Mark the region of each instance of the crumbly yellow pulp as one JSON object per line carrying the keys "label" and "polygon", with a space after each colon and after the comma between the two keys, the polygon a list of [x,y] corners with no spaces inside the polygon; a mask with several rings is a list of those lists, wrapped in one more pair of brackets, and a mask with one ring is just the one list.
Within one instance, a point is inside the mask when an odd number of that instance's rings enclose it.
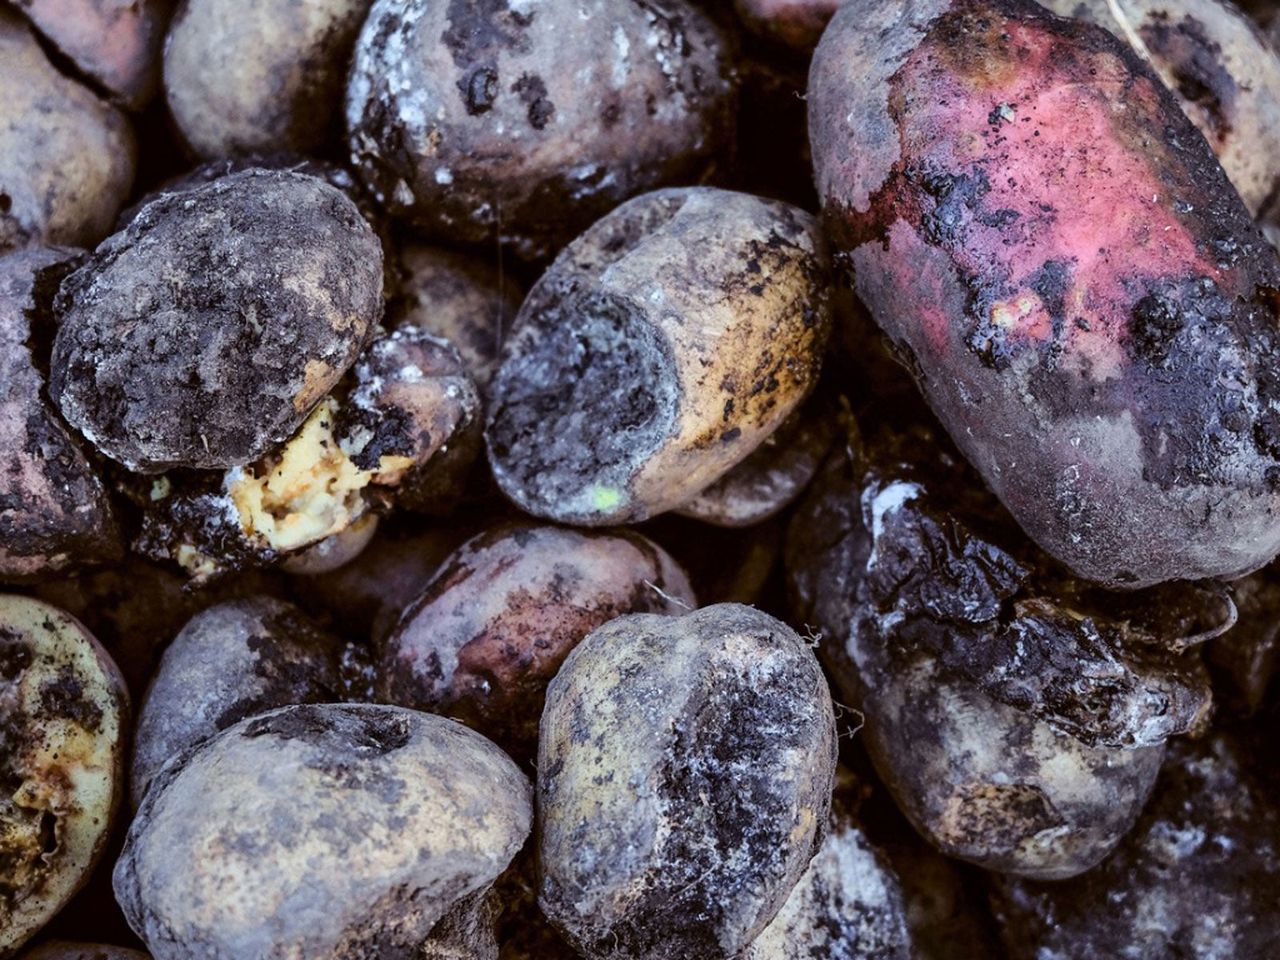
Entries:
{"label": "crumbly yellow pulp", "polygon": [[343,447],[334,437],[334,423],[339,404],[329,397],[316,407],[296,436],[283,446],[277,457],[256,468],[244,468],[229,485],[229,493],[247,537],[260,537],[273,549],[280,552],[296,550],[343,531],[369,509],[362,491],[372,483],[392,483],[414,464],[410,456],[381,456],[376,470],[362,470],[351,459],[359,450]]}

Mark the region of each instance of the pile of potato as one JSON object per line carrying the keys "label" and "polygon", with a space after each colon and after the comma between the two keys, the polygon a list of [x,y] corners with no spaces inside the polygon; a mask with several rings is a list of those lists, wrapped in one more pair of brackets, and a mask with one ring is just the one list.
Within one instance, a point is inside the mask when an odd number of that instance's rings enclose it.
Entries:
{"label": "pile of potato", "polygon": [[625,960],[1266,960],[1280,940],[1280,683],[1280,186],[1280,18],[1224,0],[420,0],[20,0],[0,6],[0,958],[131,960]]}

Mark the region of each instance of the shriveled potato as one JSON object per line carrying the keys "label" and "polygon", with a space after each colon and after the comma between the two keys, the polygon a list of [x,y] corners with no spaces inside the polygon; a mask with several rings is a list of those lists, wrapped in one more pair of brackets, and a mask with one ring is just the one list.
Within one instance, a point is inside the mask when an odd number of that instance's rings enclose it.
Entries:
{"label": "shriveled potato", "polygon": [[1268,562],[1280,549],[1280,379],[1274,376],[1280,336],[1273,290],[1280,289],[1280,267],[1206,143],[1156,76],[1122,43],[1094,24],[1054,17],[1029,0],[869,0],[845,5],[835,16],[813,58],[808,103],[817,184],[832,242],[852,272],[858,294],[915,370],[930,404],[961,449],[1031,537],[1079,575],[1115,588],[1136,588],[1171,580],[1242,576]]}
{"label": "shriveled potato", "polygon": [[735,0],[734,5],[740,17],[755,32],[779,42],[799,52],[809,52],[814,48],[827,24],[844,0]]}
{"label": "shriveled potato", "polygon": [[753,608],[727,604],[707,607],[681,618],[642,614],[620,617],[595,630],[575,648],[550,686],[541,726],[538,766],[538,825],[543,911],[587,958],[722,959],[737,957],[779,912],[821,843],[829,813],[836,754],[834,715],[827,684],[810,649],[788,626]]}
{"label": "shriveled potato", "polygon": [[734,87],[724,38],[705,15],[684,0],[666,0],[661,4],[611,0],[536,4],[375,0],[358,42],[347,92],[346,110],[352,162],[389,212],[428,235],[453,243],[492,243],[495,236],[525,259],[548,257],[589,224],[627,198],[665,184],[698,181],[731,130]]}
{"label": "shriveled potato", "polygon": [[48,941],[22,955],[20,960],[148,960],[147,955],[138,951],[126,948],[100,944],[63,941]]}
{"label": "shriveled potato", "polygon": [[1180,742],[1172,747],[1151,802],[1135,828],[1110,859],[1086,875],[1064,883],[1046,884],[1012,881],[1001,884],[995,905],[1010,960],[1111,960],[1122,957],[1143,960],[1184,957],[1200,960],[1239,960],[1272,956],[1276,943],[1276,917],[1280,902],[1280,778],[1272,762],[1274,740],[1263,727],[1217,730],[1203,742]]}
{"label": "shriveled potato", "polygon": [[31,243],[91,246],[110,232],[112,222],[128,194],[134,178],[136,149],[132,130],[126,118],[84,86],[62,75],[48,60],[29,27],[18,15],[0,8],[0,252]]}
{"label": "shriveled potato", "polygon": [[169,108],[186,142],[203,158],[272,151],[317,152],[337,140],[340,133],[340,104],[351,52],[372,0],[261,0],[247,5],[235,0],[184,0],[174,18],[164,53],[164,85]]}
{"label": "shriveled potato", "polygon": [[106,842],[122,791],[124,754],[128,725],[128,700],[123,680],[110,658],[81,624],[55,607],[24,597],[0,594],[0,798],[0,956],[9,956],[55,915],[88,878]]}
{"label": "shriveled potato", "polygon": [[599,221],[565,250],[534,287],[522,307],[491,388],[487,439],[494,475],[503,492],[525,511],[546,519],[589,525],[637,521],[684,504],[752,453],[804,399],[815,384],[829,328],[826,258],[816,222],[805,212],[781,203],[709,187],[663,190],[634,199]]}
{"label": "shriveled potato", "polygon": [[1280,59],[1248,17],[1229,0],[1047,0],[1042,5],[1063,16],[1084,18],[1105,28],[1135,49],[1179,100],[1182,109],[1204,135],[1251,213],[1258,214],[1280,184]]}
{"label": "shriveled potato", "polygon": [[151,99],[158,86],[162,47],[175,0],[16,0],[16,5],[50,41],[84,73],[106,89],[114,99],[130,109],[140,109]]}
{"label": "shriveled potato", "polygon": [[154,778],[166,762],[240,720],[289,704],[333,702],[342,699],[341,642],[323,631],[290,604],[264,595],[212,605],[188,621],[166,650],[139,710],[130,774],[130,790],[133,806],[137,809]]}
{"label": "shriveled potato", "polygon": [[76,256],[69,250],[34,247],[0,256],[0,450],[4,451],[4,463],[0,471],[0,582],[35,578],[82,565],[117,559],[121,553],[120,533],[107,492],[77,440],[70,434],[46,398],[44,378],[34,345],[38,337],[51,337],[49,310],[58,285]]}
{"label": "shriveled potato", "polygon": [[436,471],[443,472],[445,490],[455,484],[478,444],[479,396],[453,346],[414,327],[404,327],[378,336],[360,356],[342,390],[322,399],[294,437],[259,461],[218,474],[174,473],[128,487],[145,514],[136,547],[152,559],[176,561],[195,581],[296,556],[362,522],[372,511],[396,501],[412,507],[429,501],[437,491]]}
{"label": "shriveled potato", "polygon": [[594,629],[624,613],[677,613],[692,611],[697,603],[684,572],[661,547],[633,531],[585,532],[525,523],[498,526],[468,541],[442,563],[433,581],[407,609],[385,641],[377,691],[383,701],[444,714],[467,723],[521,760],[535,755],[546,687],[573,648]]}
{"label": "shriveled potato", "polygon": [[1211,701],[1207,677],[1195,654],[1175,652],[1229,628],[1235,612],[1221,594],[1184,587],[1125,602],[1065,576],[1027,543],[974,476],[955,455],[938,453],[938,438],[923,433],[876,443],[834,461],[793,523],[787,549],[797,617],[823,633],[820,650],[848,702],[866,714],[862,736],[877,769],[907,817],[940,851],[998,871],[1048,879],[1073,876],[1097,864],[1129,829],[1151,790],[1168,737],[1206,727]]}
{"label": "shriveled potato", "polygon": [[440,922],[465,899],[488,888],[516,854],[529,831],[532,816],[530,784],[510,760],[477,733],[443,718],[384,705],[296,705],[240,721],[158,775],[133,823],[114,874],[115,892],[128,920],[157,960],[307,957],[312,960],[364,957],[414,956]]}
{"label": "shriveled potato", "polygon": [[354,361],[381,311],[382,268],[379,241],[354,204],[338,190],[314,177],[287,171],[250,169],[184,192],[160,195],[65,281],[59,299],[60,325],[53,349],[50,389],[64,416],[101,452],[134,471],[156,474],[174,466],[217,469],[248,464],[291,436]]}
{"label": "shriveled potato", "polygon": [[466,362],[468,370],[483,392],[496,369],[504,338],[520,307],[520,294],[517,282],[480,258],[420,244],[409,244],[400,249],[399,264],[402,274],[397,300],[392,306],[388,320],[390,325],[411,324],[448,340],[456,346]]}

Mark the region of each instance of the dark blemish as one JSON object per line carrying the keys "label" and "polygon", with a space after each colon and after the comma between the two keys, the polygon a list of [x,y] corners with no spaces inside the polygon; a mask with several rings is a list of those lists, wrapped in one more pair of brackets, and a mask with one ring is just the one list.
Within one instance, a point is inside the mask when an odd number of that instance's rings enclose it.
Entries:
{"label": "dark blemish", "polygon": [[525,73],[511,87],[512,92],[517,94],[526,106],[529,123],[537,130],[543,130],[555,113],[555,106],[547,96],[547,89],[543,80],[538,75]]}
{"label": "dark blemish", "polygon": [[764,290],[765,288],[763,284],[753,284],[748,289],[750,293],[758,297],[763,296]]}
{"label": "dark blemish", "polygon": [[32,661],[32,653],[30,648],[20,635],[11,631],[0,629],[0,679],[11,681],[15,679],[25,670],[29,667]]}
{"label": "dark blemish", "polygon": [[495,101],[498,89],[498,76],[495,68],[477,67],[466,74],[457,83],[458,88],[462,94],[469,114],[475,116],[484,114],[491,109]]}
{"label": "dark blemish", "polygon": [[1203,110],[1212,134],[1220,142],[1232,132],[1236,101],[1239,91],[1232,74],[1224,67],[1221,47],[1209,38],[1201,22],[1188,14],[1177,24],[1171,23],[1167,14],[1159,14],[1141,28],[1140,34],[1150,50],[1168,65],[1180,96]]}
{"label": "dark blemish", "polygon": [[103,709],[86,697],[83,681],[68,667],[63,667],[55,679],[44,683],[40,689],[40,702],[43,711],[51,716],[62,717],[72,720],[88,732],[98,732],[103,719]]}
{"label": "dark blemish", "polygon": [[1185,324],[1178,303],[1157,293],[1151,293],[1144,297],[1132,308],[1129,332],[1129,341],[1133,354],[1154,366],[1160,366],[1167,359],[1174,340]]}
{"label": "dark blemish", "polygon": [[727,443],[737,440],[741,434],[741,429],[735,427],[721,434],[721,441]]}
{"label": "dark blemish", "polygon": [[6,193],[0,191],[0,214],[6,214],[10,212],[12,204],[11,197]]}
{"label": "dark blemish", "polygon": [[284,740],[296,740],[364,757],[381,756],[406,746],[411,738],[408,723],[403,717],[377,713],[373,714],[330,706],[302,705],[259,717],[247,723],[240,735],[247,740],[269,735]]}
{"label": "dark blemish", "polygon": [[735,405],[734,399],[730,398],[725,401],[722,418],[726,423],[734,411]]}

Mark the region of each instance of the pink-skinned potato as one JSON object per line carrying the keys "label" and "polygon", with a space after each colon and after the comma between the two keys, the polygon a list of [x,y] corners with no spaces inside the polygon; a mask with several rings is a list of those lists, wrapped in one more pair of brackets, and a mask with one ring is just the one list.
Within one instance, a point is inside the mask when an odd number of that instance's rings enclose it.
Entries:
{"label": "pink-skinned potato", "polygon": [[1207,144],[1163,85],[1132,50],[1099,27],[1054,16],[1028,0],[862,0],[842,7],[825,34],[812,64],[808,103],[817,184],[828,232],[874,318],[910,362],[927,399],[961,449],[1034,541],[1081,576],[1113,587],[1134,588],[1170,580],[1241,576],[1265,564],[1280,548],[1280,386],[1276,316],[1280,267]]}

